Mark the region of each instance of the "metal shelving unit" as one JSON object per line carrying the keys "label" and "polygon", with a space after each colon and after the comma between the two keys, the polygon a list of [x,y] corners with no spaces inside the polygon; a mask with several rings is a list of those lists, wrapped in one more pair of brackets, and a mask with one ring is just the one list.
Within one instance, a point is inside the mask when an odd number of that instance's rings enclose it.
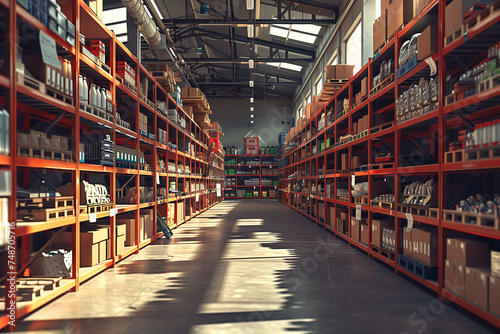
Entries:
{"label": "metal shelving unit", "polygon": [[[327,229],[343,240],[375,259],[387,265],[397,274],[405,275],[429,289],[441,300],[447,299],[495,326],[500,327],[500,318],[464,298],[453,294],[445,288],[445,275],[446,243],[448,237],[457,235],[495,245],[500,239],[499,225],[483,226],[446,220],[443,211],[450,208],[454,195],[452,185],[458,178],[474,180],[476,175],[484,193],[498,193],[499,189],[495,181],[500,169],[499,157],[456,161],[445,160],[449,142],[468,124],[456,114],[457,111],[469,111],[464,117],[469,121],[475,123],[498,119],[498,105],[500,90],[499,85],[446,105],[447,88],[445,79],[448,75],[457,76],[463,69],[457,59],[470,68],[486,59],[486,49],[498,40],[497,32],[500,27],[500,11],[498,7],[463,35],[445,47],[445,11],[446,1],[431,0],[412,21],[396,32],[392,39],[319,110],[299,129],[291,142],[297,143],[297,147],[283,152],[281,158],[288,162],[285,168],[280,168],[279,187],[279,200],[294,210]],[[398,63],[394,61],[394,80],[368,97],[360,104],[353,107],[355,96],[359,91],[362,78],[368,77],[368,93],[373,89],[372,82],[382,61],[389,59],[398,60],[401,44],[436,19],[439,25],[438,51],[431,57],[437,64],[439,95],[439,108],[406,121],[398,123],[395,111],[396,100],[412,81],[429,74],[429,67],[424,60],[401,77],[397,77]],[[398,255],[403,253],[402,240],[409,216],[401,207],[404,185],[411,178],[431,178],[436,181],[437,197],[436,206],[422,215],[409,211],[414,224],[437,232],[439,246],[437,254],[438,259],[437,276],[432,279],[425,279],[398,263]],[[395,252],[383,252],[372,245],[372,220],[382,218],[394,222],[395,238]],[[395,202],[376,207],[371,201],[378,193],[376,182],[387,179],[395,196]],[[354,240],[350,222],[357,214],[361,213],[368,223],[368,244]],[[368,115],[369,128],[366,134],[345,142],[339,140],[341,136],[352,132],[354,122],[364,115]],[[351,196],[353,177],[355,183],[368,181],[367,201]],[[388,146],[393,152],[393,160],[382,166],[374,162],[376,152],[383,152]],[[364,154],[368,156],[366,166],[353,166],[352,158]],[[346,97],[349,101],[349,109],[337,118],[337,107]],[[333,112],[333,122],[318,130],[321,117],[327,118],[329,112]],[[378,128],[380,115],[388,115],[391,123],[384,128]],[[313,147],[328,139],[332,142],[321,151],[313,153]],[[427,138],[429,146],[414,144],[420,138]],[[331,192],[313,193],[321,185],[323,189],[328,185]],[[345,190],[346,197],[339,196],[339,189]],[[341,165],[343,154],[348,164]],[[347,224],[341,219],[342,215],[347,218]]]}
{"label": "metal shelving unit", "polygon": [[[143,239],[135,232],[135,246],[126,247],[120,255],[116,251],[116,217],[121,214],[135,212],[135,231],[139,231],[139,217],[141,209],[149,208],[165,217],[170,216],[170,227],[174,228],[205,211],[222,200],[222,191],[216,192],[217,186],[224,183],[224,151],[218,149],[210,166],[207,160],[208,155],[209,134],[194,122],[137,60],[82,0],[59,3],[62,11],[75,26],[77,47],[72,46],[26,11],[16,0],[0,1],[0,10],[6,13],[5,38],[11,38],[6,48],[7,54],[0,79],[0,88],[7,92],[0,102],[10,113],[11,129],[29,130],[31,120],[54,124],[70,135],[72,161],[58,161],[17,155],[17,131],[11,131],[10,144],[11,156],[0,156],[0,168],[10,170],[12,174],[12,194],[9,198],[9,219],[15,223],[16,243],[13,248],[18,249],[11,268],[4,264],[4,273],[19,270],[29,259],[31,253],[39,250],[32,243],[40,233],[54,233],[65,226],[72,229],[72,276],[64,279],[60,286],[44,293],[32,301],[18,301],[16,310],[10,312],[16,319],[33,311],[68,291],[78,291],[82,282],[98,274],[163,236],[157,229],[155,217],[153,221],[153,236]],[[17,50],[16,46],[23,36],[18,35],[24,31],[20,26],[43,32],[54,40],[58,53],[71,61],[73,92],[79,92],[78,77],[81,72],[112,93],[113,122],[81,110],[78,93],[74,94],[73,104],[44,94],[40,91],[17,82],[16,65]],[[16,185],[23,185],[27,176],[32,170],[65,173],[71,176],[74,216],[42,222],[17,222]],[[88,213],[80,214],[80,181],[91,175],[106,178],[113,209],[95,214],[94,219],[106,218],[109,222],[111,258],[92,267],[80,267],[80,224],[90,219]],[[79,162],[79,146],[81,134],[100,132],[109,133],[115,145],[129,145],[138,152],[149,152],[152,157],[150,171],[141,170],[140,163],[128,168]],[[117,180],[119,176],[134,177],[135,181],[131,183],[137,189],[144,184],[149,184],[153,191],[154,201],[141,202],[138,195],[133,203],[117,204]],[[111,73],[82,54],[78,37],[80,32],[88,39],[97,39],[106,43],[106,55]],[[139,111],[148,115],[148,129],[158,140],[158,129],[163,128],[170,143],[183,145],[176,150],[154,140],[141,135],[139,129]],[[136,81],[132,89],[123,85],[116,75],[118,60],[127,61],[136,72]],[[165,101],[169,109],[175,109],[186,123],[186,128],[159,113],[156,108],[159,100]],[[189,172],[177,173],[159,170],[158,159],[189,167]],[[9,319],[6,309],[17,296],[8,294],[5,288],[5,303],[0,315],[0,329],[8,326]],[[148,99],[155,107],[142,100],[139,94],[141,80],[146,78],[149,84]],[[176,179],[177,190],[183,194],[168,195],[168,181]],[[129,121],[131,128],[127,129],[117,124],[118,112]],[[166,198],[158,197],[159,181],[165,181],[167,194]],[[178,212],[176,203],[183,203],[184,212]],[[186,143],[190,143],[190,152],[184,152]],[[124,104],[131,113],[122,112]],[[30,275],[27,271],[17,275]]]}

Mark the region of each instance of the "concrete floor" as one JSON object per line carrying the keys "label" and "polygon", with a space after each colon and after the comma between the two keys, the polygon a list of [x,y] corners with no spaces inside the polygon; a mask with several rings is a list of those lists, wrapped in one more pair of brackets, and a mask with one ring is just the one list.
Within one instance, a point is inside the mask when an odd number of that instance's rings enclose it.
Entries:
{"label": "concrete floor", "polygon": [[441,304],[427,292],[372,260],[365,255],[275,200],[248,200],[244,201],[225,201],[174,231],[173,239],[159,241],[84,284],[79,292],[66,294],[21,321],[18,328],[21,333],[134,333],[188,334],[235,333],[399,333],[494,333],[493,329],[465,314],[456,308]]}

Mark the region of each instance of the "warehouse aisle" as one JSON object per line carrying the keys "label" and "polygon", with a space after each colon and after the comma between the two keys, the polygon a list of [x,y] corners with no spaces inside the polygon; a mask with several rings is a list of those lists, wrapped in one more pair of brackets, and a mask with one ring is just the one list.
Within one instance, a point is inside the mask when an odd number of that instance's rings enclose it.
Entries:
{"label": "warehouse aisle", "polygon": [[80,292],[66,294],[18,323],[21,333],[159,333],[163,334],[228,333],[420,333],[493,333],[493,329],[484,327],[454,308],[445,307],[421,289],[390,271],[279,202],[272,200],[246,200],[242,201],[225,201],[177,229],[172,240],[163,239],[81,286]]}

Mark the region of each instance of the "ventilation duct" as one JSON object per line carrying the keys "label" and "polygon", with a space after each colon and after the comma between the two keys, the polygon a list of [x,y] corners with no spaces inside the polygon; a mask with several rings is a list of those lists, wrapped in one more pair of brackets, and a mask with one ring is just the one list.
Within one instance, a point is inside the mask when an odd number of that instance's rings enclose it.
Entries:
{"label": "ventilation duct", "polygon": [[158,45],[162,42],[161,36],[155,24],[148,14],[141,0],[120,0],[126,8],[131,17],[135,20],[138,26],[140,31],[143,35],[151,47],[154,47]]}

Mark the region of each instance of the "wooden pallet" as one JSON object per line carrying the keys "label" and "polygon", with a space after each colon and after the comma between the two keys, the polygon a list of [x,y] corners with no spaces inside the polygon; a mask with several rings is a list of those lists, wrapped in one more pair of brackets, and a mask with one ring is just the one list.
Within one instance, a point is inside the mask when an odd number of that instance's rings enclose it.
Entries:
{"label": "wooden pallet", "polygon": [[16,290],[17,296],[22,298],[23,301],[32,301],[39,297],[41,297],[44,291],[44,286],[39,285],[31,286],[17,285]]}
{"label": "wooden pallet", "polygon": [[348,202],[349,202],[349,197],[338,196],[337,199],[341,201]]}
{"label": "wooden pallet", "polygon": [[127,129],[130,130],[130,125],[129,123],[124,121],[120,119],[117,119],[116,122],[117,125]]}
{"label": "wooden pallet", "polygon": [[479,214],[468,212],[452,210],[443,210],[443,219],[447,221],[458,223],[473,225],[481,227],[491,228],[496,229],[500,229],[500,217],[496,215]]}
{"label": "wooden pallet", "polygon": [[489,159],[496,158],[500,157],[500,146],[491,146],[487,147],[478,148],[470,150],[465,150],[465,160],[468,161],[472,160]]}
{"label": "wooden pallet", "polygon": [[370,169],[375,170],[386,169],[390,169],[394,168],[394,163],[390,162],[386,162],[386,163],[375,164],[371,164],[370,167]]}
{"label": "wooden pallet", "polygon": [[429,208],[429,217],[431,218],[438,219],[439,215],[439,209],[437,208]]}
{"label": "wooden pallet", "polygon": [[473,17],[469,19],[468,20],[465,24],[466,28],[466,31],[468,31],[472,28],[479,26],[481,22],[485,21],[487,18],[500,8],[500,5],[498,0],[497,2],[491,5],[487,8],[482,11],[477,13],[478,14],[473,14]]}
{"label": "wooden pallet", "polygon": [[367,205],[368,205],[368,196],[362,196],[360,197],[354,197],[354,203],[358,204]]}
{"label": "wooden pallet", "polygon": [[393,126],[394,124],[394,122],[392,121],[390,122],[384,123],[371,128],[370,130],[370,134],[376,133],[389,128]]}
{"label": "wooden pallet", "polygon": [[90,214],[108,211],[112,209],[114,205],[111,203],[107,203],[109,204],[91,205],[87,205],[87,213]]}
{"label": "wooden pallet", "polygon": [[82,111],[96,116],[110,122],[114,123],[114,116],[106,111],[102,109],[94,107],[88,104],[81,102],[80,103],[80,111]]}
{"label": "wooden pallet", "polygon": [[103,62],[99,60],[98,63],[99,66],[106,72],[111,75],[111,70],[110,66],[109,66]]}
{"label": "wooden pallet", "polygon": [[398,203],[397,206],[397,211],[399,212],[406,213],[410,213],[410,208],[408,204],[400,203]]}
{"label": "wooden pallet", "polygon": [[55,197],[39,198],[35,198],[17,199],[16,204],[17,208],[57,208],[72,207],[74,204],[74,198],[70,196],[65,197]]}
{"label": "wooden pallet", "polygon": [[454,93],[450,94],[445,97],[445,106],[450,105],[456,102],[456,97]]}
{"label": "wooden pallet", "polygon": [[27,76],[22,73],[18,72],[16,72],[16,77],[17,83],[31,88],[36,90],[43,94],[46,94],[46,88],[45,84],[41,82],[34,78]]}
{"label": "wooden pallet", "polygon": [[463,35],[464,31],[464,27],[463,25],[459,25],[461,26],[445,37],[444,47],[445,45],[445,47],[452,43]]}
{"label": "wooden pallet", "polygon": [[29,209],[17,209],[17,221],[51,221],[68,217],[74,216],[75,212],[73,207],[60,207],[58,208],[45,208],[39,209],[41,208]]}
{"label": "wooden pallet", "polygon": [[367,171],[368,169],[368,165],[364,165],[362,166],[358,166],[354,167],[354,171],[356,172]]}
{"label": "wooden pallet", "polygon": [[18,286],[24,286],[29,287],[38,286],[42,286],[44,290],[54,290],[59,287],[62,280],[62,278],[61,277],[53,278],[47,278],[25,277],[19,277],[16,282]]}
{"label": "wooden pallet", "polygon": [[32,158],[36,158],[53,160],[71,162],[73,161],[73,152],[69,151],[62,152],[44,149],[28,147],[18,146],[17,149],[17,155],[19,156]]}
{"label": "wooden pallet", "polygon": [[394,74],[392,74],[381,82],[380,84],[375,87],[371,89],[369,95],[370,97],[376,94],[394,81]]}
{"label": "wooden pallet", "polygon": [[381,201],[371,200],[371,205],[373,206],[380,207],[380,208],[392,210],[394,207],[394,203],[392,202],[385,202]]}
{"label": "wooden pallet", "polygon": [[73,98],[70,97],[50,87],[46,87],[46,94],[58,100],[70,105],[73,105]]}
{"label": "wooden pallet", "polygon": [[500,84],[500,74],[499,74],[495,76],[484,80],[480,82],[479,91],[479,92],[483,92],[488,90],[494,87],[499,84]]}
{"label": "wooden pallet", "polygon": [[461,162],[464,160],[465,156],[465,150],[463,149],[459,149],[461,150],[457,150],[445,152],[445,163],[452,163]]}
{"label": "wooden pallet", "polygon": [[409,213],[412,213],[410,214],[415,215],[427,217],[429,216],[429,207],[411,204],[409,206]]}
{"label": "wooden pallet", "polygon": [[377,247],[372,245],[371,248],[372,251],[379,254],[380,255],[394,261],[395,257],[395,254],[389,251]]}
{"label": "wooden pallet", "polygon": [[335,86],[340,85],[344,85],[350,80],[348,79],[327,79],[325,82],[326,85],[330,84],[334,84]]}

